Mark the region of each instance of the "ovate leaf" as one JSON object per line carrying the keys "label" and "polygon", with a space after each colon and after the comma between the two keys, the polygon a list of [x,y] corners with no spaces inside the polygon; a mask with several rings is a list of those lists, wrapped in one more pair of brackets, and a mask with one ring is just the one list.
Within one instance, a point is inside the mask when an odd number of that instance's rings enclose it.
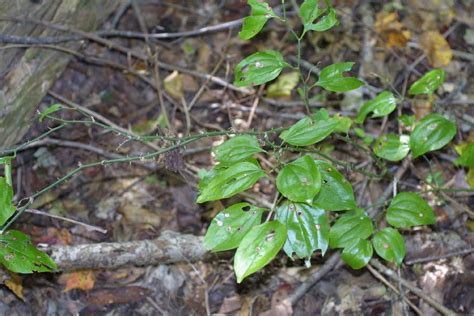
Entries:
{"label": "ovate leaf", "polygon": [[330,248],[344,248],[349,246],[354,240],[359,239],[366,239],[371,235],[373,231],[373,227],[371,219],[360,210],[356,210],[343,215],[337,220],[330,230]]}
{"label": "ovate leaf", "polygon": [[269,5],[265,2],[257,0],[248,0],[248,3],[251,7],[251,15],[244,18],[242,28],[239,34],[240,38],[246,40],[250,39],[258,34],[264,26],[269,19],[277,17]]}
{"label": "ovate leaf", "polygon": [[372,112],[372,118],[382,117],[390,114],[396,107],[396,99],[392,93],[387,91],[381,93],[375,98],[365,103],[360,109],[356,119],[355,120],[356,123],[363,123],[367,115]]}
{"label": "ovate leaf", "polygon": [[434,93],[439,86],[444,83],[445,77],[445,71],[442,69],[434,69],[425,74],[424,76],[411,85],[409,90],[409,94],[414,95],[422,94],[426,94],[430,95]]}
{"label": "ovate leaf", "polygon": [[300,77],[298,72],[294,71],[294,72],[287,73],[279,76],[275,83],[271,84],[268,88],[267,93],[267,97],[289,97],[292,91],[297,85],[299,81]]}
{"label": "ovate leaf", "polygon": [[325,15],[317,22],[313,23],[315,20],[326,12],[323,10],[318,8],[318,0],[305,0],[301,6],[299,11],[299,15],[304,27],[302,37],[307,31],[311,30],[321,32],[325,31],[331,28],[336,25],[338,21],[335,14],[335,10],[331,7],[330,1],[326,1],[328,8]]}
{"label": "ovate leaf", "polygon": [[235,68],[234,73],[235,78],[233,83],[237,86],[242,86],[259,85],[275,79],[281,72],[284,68],[290,66],[283,60],[283,56],[278,51],[268,50],[263,52],[258,52],[251,55],[242,60]]}
{"label": "ovate leaf", "polygon": [[466,145],[461,154],[454,162],[455,165],[458,165],[466,167],[474,167],[474,143],[471,143]]}
{"label": "ovate leaf", "polygon": [[32,243],[30,237],[16,230],[9,230],[0,236],[0,262],[8,269],[13,272],[18,273],[48,272],[57,270],[57,265],[47,254],[37,249]]}
{"label": "ovate leaf", "polygon": [[245,235],[236,252],[234,260],[234,268],[237,278],[237,282],[241,283],[244,278],[253,273],[259,270],[269,263],[276,255],[283,246],[287,237],[286,227],[278,221],[272,221],[253,227],[247,235]]}
{"label": "ovate leaf", "polygon": [[425,225],[434,224],[436,220],[432,209],[425,200],[422,199],[418,194],[411,192],[401,192],[393,198],[387,210],[386,217],[387,222],[391,225],[398,228],[406,228],[419,225]]}
{"label": "ovate leaf", "polygon": [[405,256],[405,243],[404,239],[399,232],[395,229],[387,227],[375,234],[372,240],[373,245],[376,252],[379,256],[388,261],[396,263],[399,266],[402,262]]}
{"label": "ovate leaf", "polygon": [[218,170],[215,176],[213,176],[203,188],[197,200],[197,203],[202,203],[208,201],[217,200],[230,197],[240,192],[247,190],[257,182],[259,178],[266,174],[257,164],[249,162],[239,162],[226,169]]}
{"label": "ovate leaf", "polygon": [[3,226],[7,221],[15,212],[16,209],[12,202],[13,194],[13,190],[11,186],[7,183],[6,178],[0,176],[0,226]]}
{"label": "ovate leaf", "polygon": [[350,210],[355,208],[356,206],[353,190],[351,185],[335,167],[328,162],[321,160],[314,160],[321,174],[322,183],[319,194],[315,197],[314,202],[319,206],[326,210],[333,211]]}
{"label": "ovate leaf", "polygon": [[372,245],[368,240],[364,239],[356,239],[351,242],[345,247],[341,254],[341,259],[349,265],[353,269],[360,269],[368,264],[368,263],[372,257],[373,253],[373,249]]}
{"label": "ovate leaf", "polygon": [[254,154],[260,152],[265,152],[261,148],[257,139],[255,136],[245,135],[241,135],[232,138],[226,141],[214,149],[214,152],[216,160],[224,164],[230,164],[244,160],[250,157]]}
{"label": "ovate leaf", "polygon": [[276,219],[286,226],[288,238],[284,246],[285,253],[291,258],[294,252],[300,258],[309,258],[315,250],[320,249],[323,255],[326,251],[329,243],[329,222],[324,210],[320,208],[301,203],[295,203],[290,201],[286,201],[279,206],[276,212]]}
{"label": "ovate leaf", "polygon": [[318,119],[317,114],[313,118],[309,117],[305,117],[296,123],[287,130],[283,131],[280,136],[283,140],[289,144],[297,146],[305,146],[314,144],[323,140],[336,130],[340,124],[339,120],[334,118],[330,118]]}
{"label": "ovate leaf", "polygon": [[413,153],[413,158],[418,157],[428,152],[436,150],[441,148],[450,142],[456,134],[456,125],[452,122],[440,115],[435,113],[426,116],[417,124],[410,137],[409,146]]}
{"label": "ovate leaf", "polygon": [[39,122],[41,122],[49,115],[60,110],[62,107],[62,105],[57,103],[50,106],[46,109],[40,113],[39,120]]}
{"label": "ovate leaf", "polygon": [[322,32],[326,31],[338,24],[338,21],[336,17],[336,12],[331,6],[328,10],[326,15],[321,18],[318,22],[310,25],[308,29],[313,31]]}
{"label": "ovate leaf", "polygon": [[231,206],[218,213],[211,223],[204,238],[204,246],[208,249],[214,252],[223,251],[233,249],[238,247],[243,238],[250,230],[254,226],[260,224],[261,219],[264,209],[253,206],[247,203],[239,203]]}
{"label": "ovate leaf", "polygon": [[352,62],[342,62],[333,64],[326,67],[320,72],[319,79],[314,85],[320,86],[329,91],[336,92],[345,92],[356,89],[363,85],[364,83],[358,79],[353,77],[344,77],[342,74],[345,72],[350,71],[354,63]]}
{"label": "ovate leaf", "polygon": [[321,175],[313,159],[308,154],[283,167],[277,177],[277,188],[282,195],[295,202],[299,202],[312,203],[314,197],[319,191],[321,187]]}
{"label": "ovate leaf", "polygon": [[379,157],[391,161],[399,161],[406,157],[410,149],[408,144],[409,144],[409,135],[398,135],[389,133],[391,134],[385,134],[378,138],[374,146],[374,153]]}

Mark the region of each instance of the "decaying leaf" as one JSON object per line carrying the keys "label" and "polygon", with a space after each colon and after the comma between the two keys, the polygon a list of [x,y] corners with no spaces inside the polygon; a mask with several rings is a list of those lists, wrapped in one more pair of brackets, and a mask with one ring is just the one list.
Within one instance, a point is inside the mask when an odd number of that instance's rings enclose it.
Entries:
{"label": "decaying leaf", "polygon": [[447,66],[451,62],[452,58],[452,52],[451,48],[445,38],[437,31],[429,31],[423,33],[420,37],[420,44],[423,49],[427,55],[430,63],[435,68]]}
{"label": "decaying leaf", "polygon": [[25,298],[23,294],[22,278],[18,275],[13,273],[8,273],[10,274],[10,278],[4,281],[5,286],[9,288],[15,295],[23,301],[25,301]]}
{"label": "decaying leaf", "polygon": [[267,91],[267,97],[289,97],[293,89],[297,86],[299,79],[299,73],[295,71],[288,73],[279,76],[275,83],[270,85]]}
{"label": "decaying leaf", "polygon": [[176,71],[174,71],[164,79],[164,88],[167,93],[172,97],[176,99],[180,100],[182,99],[184,95],[183,90],[183,85],[181,75]]}
{"label": "decaying leaf", "polygon": [[61,281],[66,283],[65,290],[64,288],[63,292],[67,292],[73,289],[80,289],[85,291],[89,291],[93,289],[95,282],[96,276],[92,270],[82,270],[69,273],[64,273],[60,278]]}
{"label": "decaying leaf", "polygon": [[376,31],[380,36],[387,47],[396,47],[403,48],[411,37],[411,32],[406,28],[404,24],[399,21],[398,12],[379,12],[376,17],[375,28]]}

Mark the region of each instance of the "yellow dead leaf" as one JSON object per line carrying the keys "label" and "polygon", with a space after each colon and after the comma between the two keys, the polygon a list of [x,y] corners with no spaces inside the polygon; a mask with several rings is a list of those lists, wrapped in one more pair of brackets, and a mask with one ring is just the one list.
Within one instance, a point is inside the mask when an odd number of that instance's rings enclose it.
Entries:
{"label": "yellow dead leaf", "polygon": [[16,274],[10,273],[10,279],[5,280],[4,284],[19,298],[23,301],[25,301],[25,299],[23,293],[22,278]]}
{"label": "yellow dead leaf", "polygon": [[275,83],[270,85],[267,91],[267,97],[288,97],[291,95],[291,91],[297,86],[299,79],[299,73],[295,71],[279,76]]}
{"label": "yellow dead leaf", "polygon": [[417,100],[413,100],[412,106],[412,110],[415,114],[416,119],[419,120],[421,119],[432,112],[432,101],[431,99],[425,100],[427,99],[419,99]]}
{"label": "yellow dead leaf", "polygon": [[95,282],[96,277],[92,270],[82,270],[69,273],[65,273],[60,277],[60,281],[67,283],[63,292],[67,292],[73,289],[80,289],[85,291],[89,291],[93,289]]}
{"label": "yellow dead leaf", "polygon": [[420,44],[423,49],[427,55],[430,63],[434,67],[442,67],[446,66],[451,62],[452,58],[452,51],[449,44],[446,40],[439,32],[435,31],[429,31],[423,33],[420,38]]}
{"label": "yellow dead leaf", "polygon": [[180,100],[184,97],[183,90],[183,86],[182,79],[178,72],[174,71],[164,79],[164,88],[167,93],[172,97],[176,99]]}
{"label": "yellow dead leaf", "polygon": [[398,47],[403,48],[411,37],[411,33],[399,19],[397,12],[379,12],[376,17],[375,25],[375,30],[380,36],[384,43],[388,47]]}

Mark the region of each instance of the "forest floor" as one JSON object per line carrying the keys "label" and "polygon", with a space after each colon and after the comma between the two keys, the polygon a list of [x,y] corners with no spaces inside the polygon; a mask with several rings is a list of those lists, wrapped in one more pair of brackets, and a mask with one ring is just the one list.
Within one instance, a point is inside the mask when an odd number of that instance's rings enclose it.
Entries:
{"label": "forest floor", "polygon": [[[467,169],[454,166],[456,144],[474,139],[474,6],[471,1],[427,0],[388,1],[383,5],[375,1],[334,1],[340,25],[327,32],[311,34],[303,44],[304,65],[324,66],[339,61],[355,61],[352,74],[365,81],[367,86],[348,93],[329,93],[321,91],[310,100],[312,111],[324,107],[330,112],[354,117],[362,104],[383,88],[404,96],[409,85],[435,66],[446,69],[446,81],[433,100],[420,99],[401,102],[397,111],[384,120],[368,120],[364,126],[366,136],[377,138],[382,132],[398,132],[397,114],[413,114],[419,119],[434,111],[447,114],[456,121],[458,132],[452,144],[436,152],[406,163],[384,163],[388,172],[380,177],[369,177],[346,167],[340,170],[353,186],[360,207],[371,205],[393,185],[393,174],[404,167],[398,191],[421,191],[436,213],[437,224],[404,231],[407,248],[406,260],[399,271],[400,276],[446,307],[460,314],[474,314],[474,194],[467,181]],[[295,90],[278,96],[268,94],[268,84],[247,92],[225,84],[233,82],[233,68],[240,60],[259,49],[275,49],[290,57],[296,55],[296,44],[283,25],[271,21],[262,33],[252,41],[242,41],[237,35],[240,23],[234,22],[217,31],[190,36],[186,33],[167,39],[110,38],[113,42],[144,55],[152,53],[163,67],[156,67],[109,47],[86,41],[80,53],[88,58],[74,58],[40,106],[40,111],[58,102],[70,109],[55,114],[70,121],[83,118],[76,108],[90,110],[89,115],[100,121],[100,115],[136,135],[164,135],[172,137],[216,131],[268,130],[272,128],[289,126],[307,113]],[[415,314],[414,310],[401,304],[400,296],[390,289],[375,272],[365,268],[355,271],[344,265],[337,265],[290,307],[276,310],[306,279],[319,270],[329,256],[314,256],[311,268],[306,268],[303,261],[292,261],[282,254],[261,271],[237,285],[230,254],[195,262],[187,260],[174,264],[114,269],[87,269],[54,274],[12,275],[4,288],[0,288],[0,315],[7,315],[201,315],[210,314],[253,315],[385,315]],[[154,239],[166,230],[203,237],[214,215],[240,198],[196,204],[198,172],[213,167],[211,148],[225,139],[219,136],[202,139],[157,159],[87,168],[35,200],[32,208],[105,229],[106,233],[54,218],[27,213],[15,225],[16,229],[31,233],[34,242],[49,245],[64,245]],[[19,152],[15,164],[16,197],[22,198],[42,189],[81,165],[119,157],[143,155],[168,145],[165,141],[154,141],[151,148],[108,128],[69,123],[66,127]],[[132,6],[109,20],[103,29],[156,33],[176,33],[239,20],[249,11],[245,1],[223,1],[139,2],[138,10]],[[350,142],[332,136],[317,147],[335,158],[380,174],[381,170],[367,153],[353,146],[353,142],[364,144],[364,139],[349,133]],[[272,183],[261,181],[249,193],[254,201],[271,203],[276,189]],[[438,311],[417,295],[403,288],[404,295],[425,315],[436,315]],[[29,140],[58,125],[56,120],[36,122],[24,140]],[[156,88],[156,81],[163,83],[160,96]],[[398,291],[400,283],[387,280]],[[208,74],[222,80],[206,80]]]}

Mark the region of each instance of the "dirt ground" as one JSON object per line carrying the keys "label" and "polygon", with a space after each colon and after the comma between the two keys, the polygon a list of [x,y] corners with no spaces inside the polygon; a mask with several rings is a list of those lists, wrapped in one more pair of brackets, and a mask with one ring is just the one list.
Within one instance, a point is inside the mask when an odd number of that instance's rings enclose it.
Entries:
{"label": "dirt ground", "polygon": [[[303,58],[308,67],[342,61],[355,61],[352,73],[367,82],[367,87],[343,94],[320,92],[311,100],[312,110],[324,107],[331,113],[339,112],[354,118],[360,105],[380,89],[392,89],[404,95],[409,85],[441,61],[439,43],[422,44],[431,38],[425,32],[436,32],[445,37],[453,56],[446,66],[446,83],[432,102],[425,100],[405,101],[399,105],[399,114],[414,114],[419,118],[433,111],[448,113],[458,124],[458,133],[452,145],[411,162],[398,185],[398,191],[424,191],[423,197],[433,206],[438,221],[435,225],[403,231],[407,247],[406,259],[399,272],[402,277],[448,308],[460,314],[474,314],[474,253],[468,250],[474,248],[474,191],[436,191],[436,187],[470,189],[466,179],[467,169],[455,167],[452,162],[457,156],[453,145],[473,138],[474,110],[474,6],[471,1],[427,0],[383,1],[333,1],[341,24],[328,32],[311,34],[303,45]],[[58,112],[63,119],[74,120],[82,117],[66,100],[100,114],[118,126],[140,135],[180,136],[214,131],[255,129],[260,131],[290,125],[306,113],[294,90],[289,96],[268,97],[265,86],[250,93],[240,92],[204,78],[207,73],[228,82],[233,82],[233,68],[241,59],[259,49],[278,49],[286,56],[296,56],[296,45],[282,25],[271,21],[263,33],[252,41],[238,39],[238,26],[195,36],[180,36],[169,39],[140,39],[113,37],[113,41],[142,54],[155,53],[157,59],[168,67],[156,69],[151,65],[93,42],[85,42],[80,54],[97,57],[133,70],[135,74],[103,64],[75,58],[39,106],[40,111],[57,101],[72,109]],[[328,273],[289,310],[267,312],[284,300],[324,263],[325,258],[314,255],[311,268],[307,269],[302,261],[291,261],[282,253],[262,271],[237,284],[232,268],[231,253],[201,261],[141,267],[127,267],[116,270],[90,269],[55,274],[11,275],[8,285],[0,288],[0,315],[203,315],[207,313],[237,315],[288,315],[389,315],[416,314],[410,307],[403,307],[398,296],[367,269],[355,271],[342,264]],[[211,147],[225,140],[220,136],[205,138],[151,161],[118,164],[86,168],[36,200],[32,208],[106,229],[106,234],[50,217],[25,213],[15,225],[16,229],[31,233],[34,243],[61,245],[152,239],[167,230],[202,236],[215,214],[241,197],[196,205],[198,171],[213,166]],[[14,167],[16,198],[26,197],[47,186],[80,165],[121,156],[145,155],[154,149],[109,130],[72,123],[47,138],[19,152]],[[103,28],[142,32],[141,21],[149,33],[189,31],[240,19],[249,11],[244,0],[207,1],[138,1],[140,14],[130,6],[113,27],[112,16]],[[359,205],[366,208],[381,196],[400,164],[386,163],[387,174],[375,179],[346,168],[340,170],[352,184]],[[349,142],[331,137],[319,147],[337,159],[381,174],[381,169]],[[369,119],[365,125],[366,134],[376,137],[383,131],[399,132],[395,113],[382,122]],[[273,183],[262,181],[252,189],[251,196],[271,202],[275,188]],[[34,138],[60,123],[47,119],[33,125],[24,141]],[[404,295],[426,315],[438,315],[437,311],[417,295],[407,291]],[[153,84],[156,74],[165,85],[161,97]],[[158,149],[170,144],[160,139],[152,144]],[[350,134],[351,141],[364,143],[358,136]],[[167,112],[170,125],[166,126],[163,109]],[[398,290],[398,282],[389,281]]]}

